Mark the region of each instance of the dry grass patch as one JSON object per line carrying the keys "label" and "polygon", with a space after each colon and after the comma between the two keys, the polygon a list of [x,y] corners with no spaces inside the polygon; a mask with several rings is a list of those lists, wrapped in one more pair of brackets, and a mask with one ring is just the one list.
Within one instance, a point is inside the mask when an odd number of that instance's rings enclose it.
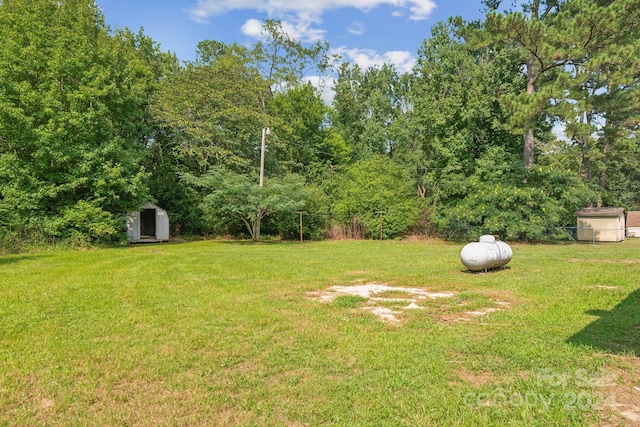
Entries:
{"label": "dry grass patch", "polygon": [[625,259],[621,260],[607,259],[589,259],[577,258],[573,258],[568,260],[569,262],[574,263],[592,263],[615,264],[622,264],[627,265],[636,264],[640,264],[640,259]]}
{"label": "dry grass patch", "polygon": [[462,366],[458,366],[455,368],[455,372],[459,379],[466,384],[474,388],[480,388],[488,384],[495,383],[497,379],[496,375],[493,372],[485,371],[474,372],[469,370]]}

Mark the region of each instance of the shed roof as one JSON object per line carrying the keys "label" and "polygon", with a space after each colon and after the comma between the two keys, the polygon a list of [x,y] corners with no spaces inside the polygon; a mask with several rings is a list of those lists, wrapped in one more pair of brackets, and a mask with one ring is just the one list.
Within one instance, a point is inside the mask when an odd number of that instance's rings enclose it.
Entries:
{"label": "shed roof", "polygon": [[627,213],[627,218],[626,223],[627,221],[627,227],[640,227],[640,211],[632,211]]}
{"label": "shed roof", "polygon": [[584,208],[575,212],[576,216],[585,217],[616,217],[624,214],[624,208],[600,207],[592,207],[590,208]]}
{"label": "shed roof", "polygon": [[159,206],[155,204],[150,202],[146,202],[138,206],[136,210],[151,209],[155,209],[163,211],[165,211],[164,209]]}

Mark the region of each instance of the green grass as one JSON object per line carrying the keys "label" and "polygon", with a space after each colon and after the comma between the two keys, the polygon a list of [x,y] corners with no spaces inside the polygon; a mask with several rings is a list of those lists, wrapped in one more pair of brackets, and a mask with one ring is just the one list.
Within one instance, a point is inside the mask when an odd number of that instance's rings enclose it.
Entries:
{"label": "green grass", "polygon": [[[512,245],[514,256],[509,268],[492,273],[468,274],[458,259],[461,245],[441,242],[396,242],[358,241],[250,244],[243,242],[198,242],[83,251],[45,252],[0,257],[0,425],[411,425],[540,425],[625,425],[622,414],[640,377],[640,291],[637,284],[640,273],[640,241],[596,245]],[[307,298],[307,294],[334,286],[371,282],[455,292],[454,298],[421,302],[422,310],[402,310],[401,324],[385,323],[360,307],[365,299],[343,296],[328,304]],[[463,312],[497,306],[501,310],[465,321],[454,321]],[[598,404],[613,395],[622,406],[617,410]],[[604,386],[601,378],[614,378]]]}
{"label": "green grass", "polygon": [[349,308],[354,308],[358,306],[362,303],[367,301],[368,299],[363,297],[357,296],[352,296],[344,295],[336,298],[333,302],[334,305],[338,307]]}

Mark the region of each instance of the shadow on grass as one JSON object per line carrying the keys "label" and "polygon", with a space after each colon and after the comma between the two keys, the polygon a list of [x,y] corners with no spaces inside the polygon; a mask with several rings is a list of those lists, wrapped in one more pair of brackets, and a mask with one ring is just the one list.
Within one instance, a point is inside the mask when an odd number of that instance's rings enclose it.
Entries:
{"label": "shadow on grass", "polygon": [[569,344],[590,346],[617,354],[632,354],[640,357],[640,289],[630,294],[610,311],[600,310],[590,310],[585,313],[600,317],[567,340]]}
{"label": "shadow on grass", "polygon": [[[265,246],[292,245],[304,246],[297,240],[267,239],[256,242],[250,239],[241,239],[197,238],[172,238],[167,242],[137,242],[129,243],[123,247],[128,248],[160,247],[165,246],[187,245],[193,243],[201,243],[206,242],[234,246],[256,246],[254,247]],[[304,244],[318,242],[313,240],[305,240]]]}
{"label": "shadow on grass", "polygon": [[[254,241],[250,239],[239,239],[235,240],[231,239],[228,240],[224,239],[218,239],[216,240],[210,240],[215,242],[220,243],[232,245],[249,246],[274,245],[296,245],[300,246],[301,244],[299,240],[290,240],[272,239],[266,240]],[[316,242],[311,240],[305,240],[304,243],[311,243]]]}
{"label": "shadow on grass", "polygon": [[512,266],[503,266],[497,268],[485,270],[475,271],[470,270],[466,269],[460,271],[463,273],[473,275],[481,275],[498,273],[504,271],[510,270]]}
{"label": "shadow on grass", "polygon": [[18,263],[20,262],[44,258],[49,256],[45,255],[37,254],[39,255],[0,255],[0,266]]}

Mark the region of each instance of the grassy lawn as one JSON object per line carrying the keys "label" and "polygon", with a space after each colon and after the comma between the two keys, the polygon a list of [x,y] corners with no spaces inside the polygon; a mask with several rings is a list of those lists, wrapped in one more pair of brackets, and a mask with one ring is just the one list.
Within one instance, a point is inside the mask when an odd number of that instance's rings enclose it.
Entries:
{"label": "grassy lawn", "polygon": [[[69,252],[46,252],[0,257],[0,425],[374,425],[378,426],[513,425],[636,425],[640,417],[640,240],[616,244],[584,245],[512,245],[514,257],[507,269],[492,273],[466,274],[459,259],[460,244],[440,242],[397,242],[357,241],[254,244],[210,241]],[[326,303],[309,297],[331,287],[370,283],[451,293],[453,297],[419,300],[420,309],[404,310],[405,290],[384,291],[391,301],[375,303],[398,313],[398,322],[383,321],[365,307],[372,303],[366,297],[342,296]]]}

